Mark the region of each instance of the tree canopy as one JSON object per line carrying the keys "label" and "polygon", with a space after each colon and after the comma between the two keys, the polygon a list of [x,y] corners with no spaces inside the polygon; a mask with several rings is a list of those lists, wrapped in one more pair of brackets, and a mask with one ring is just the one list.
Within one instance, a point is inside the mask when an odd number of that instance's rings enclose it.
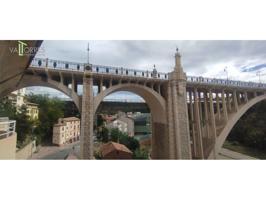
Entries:
{"label": "tree canopy", "polygon": [[228,137],[227,140],[232,141],[236,141],[246,146],[251,147],[262,150],[266,150],[266,101],[262,101],[251,108],[244,114],[233,128]]}

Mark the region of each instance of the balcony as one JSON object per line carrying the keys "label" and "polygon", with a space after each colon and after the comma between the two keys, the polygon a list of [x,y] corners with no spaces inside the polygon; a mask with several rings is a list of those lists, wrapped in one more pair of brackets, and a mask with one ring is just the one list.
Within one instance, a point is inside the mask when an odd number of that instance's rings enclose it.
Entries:
{"label": "balcony", "polygon": [[11,136],[15,133],[16,123],[16,121],[14,120],[9,120],[8,118],[4,117],[5,118],[0,118],[0,140],[6,138],[10,137]]}

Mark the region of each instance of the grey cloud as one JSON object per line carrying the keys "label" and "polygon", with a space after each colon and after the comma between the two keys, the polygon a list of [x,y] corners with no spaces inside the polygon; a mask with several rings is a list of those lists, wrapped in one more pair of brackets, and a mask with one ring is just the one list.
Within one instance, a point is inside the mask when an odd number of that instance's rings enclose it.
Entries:
{"label": "grey cloud", "polygon": [[119,41],[115,40],[111,41],[79,41],[44,41],[43,45],[46,50],[47,57],[72,61],[86,62],[87,53],[86,50],[88,42],[90,42],[90,59],[92,63],[99,64],[117,66],[123,66],[133,68],[144,68],[151,69],[155,63],[159,71],[168,72],[172,70],[174,65],[174,55],[176,46],[178,46],[183,56],[182,60],[185,70],[189,73],[203,73],[207,71],[209,67],[215,64],[233,61],[238,67],[246,65],[249,61],[256,60],[258,65],[266,62],[266,41],[194,41],[172,41],[166,40],[152,41],[148,40],[142,41],[143,40],[133,41],[135,40]]}
{"label": "grey cloud", "polygon": [[83,41],[79,40],[73,41],[57,41],[49,40],[43,42],[42,46],[44,47],[46,53],[45,57],[62,60],[81,62],[86,62],[87,58],[87,52],[86,50],[88,42],[90,42],[90,63],[113,66],[126,67],[140,69],[151,70],[153,65],[156,64],[158,71],[165,72],[169,72],[173,70],[174,64],[174,60],[175,48],[178,47],[182,55],[182,61],[184,69],[188,74],[197,75],[205,74],[216,66],[221,66],[213,76],[222,74],[223,72],[222,68],[229,63],[240,72],[243,67],[261,65],[266,63],[266,41],[241,41],[235,40],[231,41],[227,40],[205,41],[201,40],[197,41],[187,40],[178,41],[166,40],[124,40],[117,40],[107,41],[103,40],[89,41]]}

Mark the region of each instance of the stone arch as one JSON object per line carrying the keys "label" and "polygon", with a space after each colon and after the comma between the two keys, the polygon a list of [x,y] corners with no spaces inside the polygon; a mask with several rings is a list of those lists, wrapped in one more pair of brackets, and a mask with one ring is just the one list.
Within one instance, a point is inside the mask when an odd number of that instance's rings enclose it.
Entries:
{"label": "stone arch", "polygon": [[122,91],[126,91],[134,93],[142,97],[146,102],[149,107],[151,112],[152,122],[152,159],[161,159],[168,158],[168,143],[167,145],[168,139],[167,129],[166,112],[166,103],[164,98],[159,94],[155,91],[148,87],[143,85],[132,83],[126,83],[124,84],[120,84],[112,86],[98,94],[94,99],[94,113],[95,113],[101,101],[107,96],[115,92]]}
{"label": "stone arch", "polygon": [[61,83],[53,80],[51,79],[47,79],[39,76],[31,75],[24,75],[22,79],[19,84],[13,87],[10,87],[0,94],[1,97],[5,96],[11,93],[12,92],[22,88],[34,86],[41,86],[55,89],[63,93],[71,98],[77,107],[80,112],[81,110],[80,102],[80,97],[74,92],[69,88]]}
{"label": "stone arch", "polygon": [[216,143],[214,148],[216,153],[219,153],[227,137],[231,131],[234,126],[243,115],[245,113],[253,106],[258,103],[264,100],[266,100],[266,95],[260,95],[262,96],[257,96],[257,97],[252,99],[242,106],[240,107],[239,108],[238,112],[231,116],[223,129],[221,133],[217,139]]}

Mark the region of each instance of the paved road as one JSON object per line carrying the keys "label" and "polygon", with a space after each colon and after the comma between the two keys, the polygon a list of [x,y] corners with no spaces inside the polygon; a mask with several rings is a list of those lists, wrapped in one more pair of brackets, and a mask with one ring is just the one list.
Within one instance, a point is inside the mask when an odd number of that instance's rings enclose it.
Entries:
{"label": "paved road", "polygon": [[218,159],[225,160],[256,160],[256,158],[242,154],[228,149],[222,148],[221,151],[218,156]]}
{"label": "paved road", "polygon": [[[70,153],[74,153],[72,154],[78,155],[79,147],[79,142],[75,142],[77,143],[68,144],[61,147],[55,146],[45,146],[41,147],[39,151],[36,153],[34,153],[31,159],[36,159],[53,160],[62,160],[66,159],[69,154]],[[73,149],[74,146],[74,151]]]}

